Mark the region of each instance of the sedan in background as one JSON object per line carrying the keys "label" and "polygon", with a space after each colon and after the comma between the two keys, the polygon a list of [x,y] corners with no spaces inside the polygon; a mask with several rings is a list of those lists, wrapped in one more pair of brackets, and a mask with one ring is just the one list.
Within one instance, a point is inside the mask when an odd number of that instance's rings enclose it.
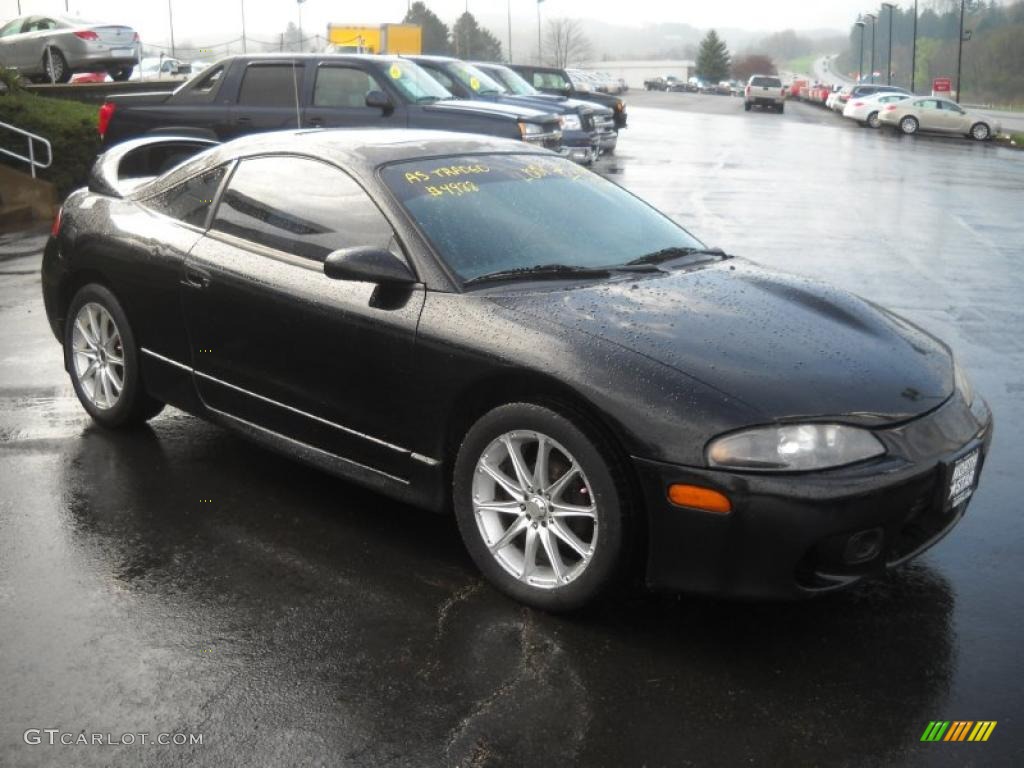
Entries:
{"label": "sedan in background", "polygon": [[92,23],[65,17],[36,15],[19,17],[0,27],[0,59],[6,67],[14,69],[27,79],[38,82],[45,81],[64,83],[69,81],[74,73],[105,71],[116,81],[129,80],[140,54],[139,35],[129,26]]}
{"label": "sedan in background", "polygon": [[466,548],[484,575],[505,594],[542,609],[567,610],[591,603],[638,565],[647,585],[723,595],[796,598],[829,592],[900,565],[936,543],[963,519],[993,436],[991,413],[941,340],[871,302],[805,278],[778,273],[708,247],[666,216],[612,182],[554,154],[513,140],[430,131],[348,130],[279,132],[250,136],[206,150],[154,179],[123,179],[157,148],[175,150],[196,140],[156,136],[118,145],[97,160],[89,186],[69,196],[44,251],[42,287],[46,312],[77,397],[95,422],[110,429],[140,424],[170,403],[288,455],[416,506],[454,515]]}
{"label": "sedan in background", "polygon": [[843,117],[854,120],[860,124],[876,129],[880,127],[879,112],[885,105],[905,100],[911,98],[910,94],[902,93],[883,92],[856,98],[850,98],[843,110]]}
{"label": "sedan in background", "polygon": [[986,141],[997,135],[1001,129],[1001,125],[990,116],[971,110],[967,110],[954,102],[944,98],[926,97],[906,100],[884,106],[879,114],[880,124],[895,128],[904,134],[911,135],[924,131],[958,135],[972,138],[978,141]]}

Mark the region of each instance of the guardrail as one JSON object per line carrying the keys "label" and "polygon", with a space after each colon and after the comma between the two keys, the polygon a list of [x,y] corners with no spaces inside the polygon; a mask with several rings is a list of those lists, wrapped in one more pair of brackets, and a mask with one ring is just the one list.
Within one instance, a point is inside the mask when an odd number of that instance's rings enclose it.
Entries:
{"label": "guardrail", "polygon": [[[24,156],[0,146],[0,154],[11,157],[29,164],[32,177],[36,178],[36,168],[44,169],[52,166],[52,148],[50,142],[42,137],[6,123],[0,122],[0,130],[7,130],[26,138],[28,155]],[[46,163],[42,162],[36,158],[35,144],[38,140],[45,149],[47,156]]]}

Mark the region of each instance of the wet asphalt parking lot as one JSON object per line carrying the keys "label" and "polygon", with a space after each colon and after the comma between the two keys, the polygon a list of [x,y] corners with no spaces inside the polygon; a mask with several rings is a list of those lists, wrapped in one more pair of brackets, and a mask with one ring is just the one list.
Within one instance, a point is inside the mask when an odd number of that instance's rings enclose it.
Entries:
{"label": "wet asphalt parking lot", "polygon": [[[482,582],[464,553],[453,521],[402,506],[266,451],[224,430],[170,409],[140,432],[114,434],[94,427],[77,404],[41,307],[38,240],[0,239],[0,753],[0,765],[347,765],[353,766],[1016,765],[1022,764],[1024,591],[1021,457],[1024,452],[1024,153],[957,140],[877,134],[805,105],[790,104],[785,115],[744,113],[739,98],[630,93],[630,123],[616,156],[599,162],[599,170],[661,207],[705,241],[770,266],[830,281],[908,316],[953,345],[995,413],[997,435],[979,489],[964,521],[949,537],[910,567],[847,592],[797,604],[751,604],[629,592],[581,616],[553,617],[516,605]],[[66,733],[202,733],[202,745],[26,745],[24,731],[49,728]],[[920,743],[930,720],[997,720],[988,743]]]}

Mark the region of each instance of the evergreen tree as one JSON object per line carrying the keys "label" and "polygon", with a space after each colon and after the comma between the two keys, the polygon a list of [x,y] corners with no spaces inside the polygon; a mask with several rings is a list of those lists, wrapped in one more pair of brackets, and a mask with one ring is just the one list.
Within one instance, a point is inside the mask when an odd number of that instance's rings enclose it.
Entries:
{"label": "evergreen tree", "polygon": [[448,55],[452,51],[449,39],[449,28],[441,21],[439,17],[426,7],[425,3],[417,1],[412,4],[404,19],[404,23],[419,24],[422,29],[422,50],[423,54]]}
{"label": "evergreen tree", "polygon": [[696,75],[706,82],[716,83],[728,78],[731,64],[730,55],[727,47],[714,30],[710,30],[701,42],[696,63]]}
{"label": "evergreen tree", "polygon": [[474,16],[468,12],[464,12],[457,20],[452,30],[452,43],[453,55],[467,60],[502,61],[502,51],[501,44],[491,32],[479,26]]}

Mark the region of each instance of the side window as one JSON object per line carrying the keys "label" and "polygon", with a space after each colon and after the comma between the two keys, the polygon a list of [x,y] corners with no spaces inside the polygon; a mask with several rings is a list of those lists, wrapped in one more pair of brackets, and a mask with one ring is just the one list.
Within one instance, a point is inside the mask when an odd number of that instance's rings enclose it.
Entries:
{"label": "side window", "polygon": [[376,80],[369,74],[363,70],[347,67],[328,66],[318,69],[314,91],[313,105],[319,107],[365,107],[366,96],[369,91],[381,89]]}
{"label": "side window", "polygon": [[427,71],[429,75],[450,91],[458,95],[458,92],[464,90],[458,86],[454,80],[446,74],[443,70],[429,66],[421,65],[421,67]]}
{"label": "side window", "polygon": [[218,66],[201,72],[193,84],[185,88],[176,98],[181,101],[197,103],[205,103],[212,102],[216,97],[225,73],[225,66]]}
{"label": "side window", "polygon": [[939,109],[939,102],[936,100],[931,99],[927,100],[923,100],[915,102],[915,106],[926,109]]}
{"label": "side window", "polygon": [[145,204],[157,211],[197,227],[205,226],[208,213],[212,207],[214,197],[226,172],[226,166],[220,166],[181,183],[147,200]]}
{"label": "side window", "polygon": [[8,23],[0,28],[0,38],[18,34],[22,31],[23,19],[19,18]]}
{"label": "side window", "polygon": [[294,106],[296,88],[301,86],[303,75],[303,65],[289,62],[280,64],[256,64],[248,66],[244,74],[238,101],[239,105],[255,107],[269,107]]}
{"label": "side window", "polygon": [[[217,209],[211,228],[271,248],[316,261],[322,261],[334,250],[357,246],[388,247],[394,235],[391,226],[359,185],[338,168],[313,159],[289,156],[274,156],[243,160],[233,175]],[[301,185],[295,185],[295,179],[302,179]]]}

